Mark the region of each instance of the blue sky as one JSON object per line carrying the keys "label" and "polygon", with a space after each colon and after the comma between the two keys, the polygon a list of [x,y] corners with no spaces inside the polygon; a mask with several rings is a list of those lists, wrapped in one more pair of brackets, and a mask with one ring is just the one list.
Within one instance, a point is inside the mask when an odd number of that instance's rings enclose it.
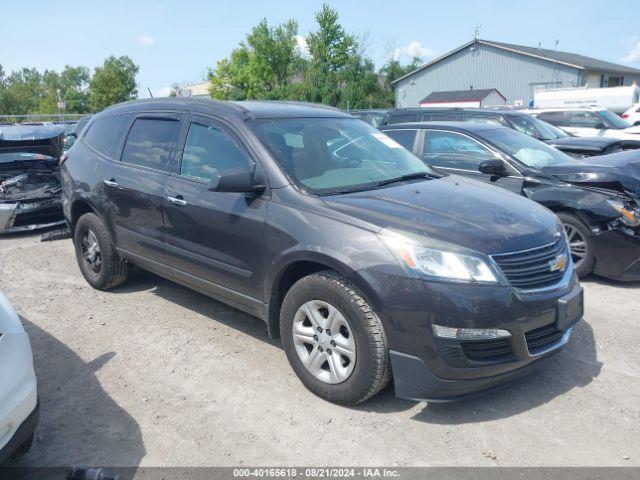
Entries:
{"label": "blue sky", "polygon": [[[95,66],[109,55],[129,55],[140,67],[138,82],[141,96],[149,88],[157,94],[165,91],[171,84],[200,81],[216,62],[227,55],[264,16],[273,24],[293,18],[299,22],[299,34],[306,35],[314,26],[313,14],[324,2],[312,0],[240,0],[236,1],[172,0],[112,0],[108,2],[34,0],[30,1],[2,0],[0,62],[6,71],[27,67],[62,69],[66,64]],[[558,49],[640,67],[640,24],[637,20],[637,3],[629,0],[619,2],[548,0],[526,1],[484,0],[480,1],[380,0],[327,1],[339,11],[343,25],[352,33],[367,38],[368,54],[379,66],[393,49],[405,61],[411,53],[422,53],[426,60],[471,40],[475,24],[481,25],[480,36],[487,39],[511,43],[552,48],[556,39],[560,41]]]}

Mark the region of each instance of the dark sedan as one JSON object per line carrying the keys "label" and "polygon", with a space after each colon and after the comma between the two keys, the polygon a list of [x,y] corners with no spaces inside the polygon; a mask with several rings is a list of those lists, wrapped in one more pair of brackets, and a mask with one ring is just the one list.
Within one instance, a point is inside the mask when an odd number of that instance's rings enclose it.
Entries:
{"label": "dark sedan", "polygon": [[584,276],[592,272],[609,278],[621,280],[640,280],[640,211],[638,204],[640,197],[640,161],[634,163],[636,151],[581,161],[573,158],[531,137],[510,129],[489,124],[453,122],[449,123],[422,122],[390,125],[380,128],[388,135],[423,159],[427,164],[444,172],[462,175],[510,190],[540,203],[555,212],[563,222],[570,243],[572,256],[579,275]]}

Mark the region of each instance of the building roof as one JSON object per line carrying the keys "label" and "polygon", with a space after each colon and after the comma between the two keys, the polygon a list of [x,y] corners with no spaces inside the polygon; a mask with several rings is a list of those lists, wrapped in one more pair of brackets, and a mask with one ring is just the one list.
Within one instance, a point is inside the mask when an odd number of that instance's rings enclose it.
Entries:
{"label": "building roof", "polygon": [[450,91],[445,91],[433,92],[419,102],[422,103],[437,103],[458,102],[481,101],[490,95],[494,92],[501,96],[506,102],[506,98],[496,89],[491,89],[464,90]]}
{"label": "building roof", "polygon": [[640,75],[640,69],[638,69],[577,54],[546,49],[534,47],[530,47],[487,40],[477,39],[469,42],[421,66],[415,70],[391,82],[394,84],[413,75],[418,72],[476,43],[490,46],[508,51],[514,52],[544,60],[573,67],[582,70],[625,74]]}

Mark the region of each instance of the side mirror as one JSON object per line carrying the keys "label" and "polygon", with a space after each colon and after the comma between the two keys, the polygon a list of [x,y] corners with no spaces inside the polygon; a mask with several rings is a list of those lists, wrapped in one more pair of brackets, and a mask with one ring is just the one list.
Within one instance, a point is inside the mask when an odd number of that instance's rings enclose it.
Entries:
{"label": "side mirror", "polygon": [[499,159],[493,159],[491,160],[487,160],[480,163],[478,170],[482,173],[494,176],[505,176],[507,172],[505,165],[503,161]]}
{"label": "side mirror", "polygon": [[254,165],[251,167],[240,167],[216,172],[211,180],[207,190],[219,192],[252,193],[264,191],[266,187],[266,178],[260,169]]}
{"label": "side mirror", "polygon": [[74,134],[69,134],[64,137],[63,144],[65,150],[67,150],[71,148],[75,142],[77,138],[78,137]]}

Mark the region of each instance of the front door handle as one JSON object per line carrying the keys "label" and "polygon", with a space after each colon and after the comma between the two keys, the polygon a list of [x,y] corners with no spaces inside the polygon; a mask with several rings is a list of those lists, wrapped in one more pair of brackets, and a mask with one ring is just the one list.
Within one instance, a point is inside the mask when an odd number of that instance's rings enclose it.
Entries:
{"label": "front door handle", "polygon": [[170,202],[175,205],[182,206],[187,206],[188,203],[180,196],[174,197],[168,196],[167,199]]}
{"label": "front door handle", "polygon": [[113,178],[109,180],[103,180],[103,183],[109,187],[118,188],[119,188],[119,186],[117,182]]}

